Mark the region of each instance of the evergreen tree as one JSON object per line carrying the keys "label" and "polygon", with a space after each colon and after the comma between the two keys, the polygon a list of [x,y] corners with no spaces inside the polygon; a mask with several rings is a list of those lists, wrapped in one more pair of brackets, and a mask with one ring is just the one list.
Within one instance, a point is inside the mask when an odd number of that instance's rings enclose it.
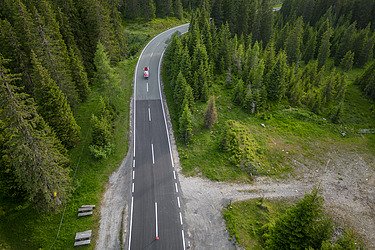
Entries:
{"label": "evergreen tree", "polygon": [[6,159],[6,163],[9,168],[14,174],[15,180],[18,184],[25,192],[25,198],[35,204],[42,209],[49,210],[57,209],[61,203],[65,203],[69,197],[71,192],[71,180],[69,175],[69,171],[66,167],[68,163],[68,159],[64,154],[64,149],[54,134],[37,112],[34,102],[25,94],[19,93],[19,89],[13,85],[15,79],[4,66],[4,60],[0,57],[0,96],[2,97],[0,103],[0,120],[6,123],[6,128],[4,132],[5,138],[3,148],[3,159]]}
{"label": "evergreen tree", "polygon": [[216,123],[218,118],[216,106],[215,101],[215,97],[213,96],[211,96],[208,102],[207,108],[205,114],[205,127],[208,128],[212,128],[212,126]]}
{"label": "evergreen tree", "polygon": [[58,87],[45,68],[41,64],[32,51],[33,76],[34,88],[34,97],[38,105],[38,111],[53,129],[56,134],[63,144],[68,147],[72,147],[76,145],[79,140],[79,131],[80,129],[75,120],[69,105],[64,95]]}
{"label": "evergreen tree", "polygon": [[108,86],[115,86],[118,82],[118,80],[115,72],[113,68],[111,67],[109,58],[108,57],[104,47],[102,43],[100,41],[97,46],[97,50],[95,54],[94,63],[96,68],[95,77],[95,83],[99,86],[103,87],[104,88]]}
{"label": "evergreen tree", "polygon": [[37,30],[37,35],[38,45],[33,48],[32,49],[49,72],[51,76],[65,95],[71,106],[76,106],[78,103],[78,93],[73,82],[72,75],[71,75],[69,58],[66,45],[62,38],[56,18],[49,4],[45,0],[40,2],[43,16],[41,15],[35,7],[33,10],[33,15],[36,21],[35,22]]}
{"label": "evergreen tree", "polygon": [[176,17],[181,20],[182,20],[183,16],[183,8],[181,0],[174,0],[174,13],[175,17]]}
{"label": "evergreen tree", "polygon": [[304,43],[305,45],[304,47],[303,58],[305,62],[306,63],[310,62],[309,61],[314,59],[316,48],[317,42],[316,38],[317,34],[314,28],[310,26],[309,25],[307,29],[305,29],[306,38]]}
{"label": "evergreen tree", "polygon": [[238,79],[235,84],[235,86],[233,96],[233,102],[238,105],[242,105],[244,101],[244,84],[242,80],[243,79]]}
{"label": "evergreen tree", "polygon": [[277,218],[275,222],[269,225],[269,231],[266,237],[266,244],[268,249],[320,249],[322,242],[330,237],[332,230],[332,225],[324,213],[323,206],[323,198],[318,193],[317,189],[314,189],[310,194],[306,194],[303,199],[299,201],[293,206],[287,210]]}
{"label": "evergreen tree", "polygon": [[186,145],[190,142],[192,135],[192,128],[193,130],[192,121],[192,115],[190,110],[187,104],[185,104],[182,110],[182,112],[181,116],[179,120],[179,131],[180,137],[184,144]]}
{"label": "evergreen tree", "polygon": [[260,38],[262,42],[266,45],[271,38],[272,34],[273,15],[272,10],[271,1],[269,0],[262,0],[261,2],[260,11],[259,9],[260,16],[257,17],[260,18],[260,30],[261,34]]}
{"label": "evergreen tree", "polygon": [[85,101],[88,96],[90,90],[89,87],[89,82],[86,71],[84,67],[83,63],[79,55],[77,54],[80,52],[73,50],[75,49],[69,48],[70,63],[73,80],[75,81],[75,85],[79,95],[81,101]]}
{"label": "evergreen tree", "polygon": [[298,63],[301,59],[302,55],[301,54],[301,48],[303,36],[303,22],[302,18],[298,18],[294,24],[294,28],[290,30],[285,42],[285,49],[287,56],[288,62],[289,64],[294,63]]}
{"label": "evergreen tree", "polygon": [[330,40],[332,33],[332,29],[329,29],[325,31],[322,37],[321,45],[320,46],[318,55],[317,60],[318,58],[318,65],[320,68],[324,66],[326,63],[330,55],[330,49],[331,45]]}
{"label": "evergreen tree", "polygon": [[360,87],[367,96],[373,100],[375,100],[375,63],[374,61],[356,81],[355,81]]}
{"label": "evergreen tree", "polygon": [[350,71],[352,69],[354,58],[354,51],[353,53],[350,49],[345,55],[341,61],[341,65],[340,63],[341,68],[345,71]]}
{"label": "evergreen tree", "polygon": [[270,72],[268,76],[267,83],[268,83],[267,87],[268,97],[269,100],[278,102],[284,97],[286,90],[286,79],[287,69],[288,71],[286,60],[286,56],[285,52],[281,51],[279,53],[277,61],[274,67]]}

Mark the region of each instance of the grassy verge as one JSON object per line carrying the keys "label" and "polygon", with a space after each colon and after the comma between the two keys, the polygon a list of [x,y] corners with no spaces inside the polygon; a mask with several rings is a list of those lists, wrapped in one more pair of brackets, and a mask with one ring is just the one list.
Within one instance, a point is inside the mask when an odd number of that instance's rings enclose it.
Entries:
{"label": "grassy verge", "polygon": [[[180,158],[183,171],[187,176],[202,175],[214,181],[230,181],[249,182],[252,178],[229,162],[229,154],[222,152],[219,147],[223,125],[229,119],[236,120],[247,126],[249,132],[253,134],[260,147],[257,153],[262,161],[258,174],[279,178],[287,177],[293,174],[294,161],[305,162],[320,162],[323,155],[333,147],[363,153],[367,155],[375,154],[374,140],[375,135],[362,135],[358,134],[359,129],[368,128],[374,128],[375,124],[374,109],[374,103],[365,98],[357,86],[353,85],[353,81],[357,75],[361,73],[361,70],[354,70],[348,74],[348,89],[344,105],[343,118],[343,124],[336,125],[331,123],[328,118],[322,117],[300,108],[294,108],[287,106],[279,106],[264,114],[250,115],[232,103],[231,98],[231,90],[226,88],[223,77],[216,77],[211,91],[215,96],[218,113],[218,123],[210,130],[204,129],[203,120],[206,104],[199,102],[195,105],[193,116],[193,138],[188,147],[177,141]],[[166,94],[174,128],[178,127],[178,119],[173,102],[173,90],[166,85]],[[343,131],[346,135],[342,136]]]}
{"label": "grassy verge", "polygon": [[[0,197],[0,249],[73,249],[75,232],[93,229],[93,244],[82,249],[93,249],[99,226],[99,209],[95,210],[93,216],[85,218],[77,218],[77,208],[83,204],[94,204],[99,208],[101,198],[110,174],[117,169],[126,154],[128,147],[129,111],[130,99],[133,93],[132,82],[137,58],[131,58],[119,63],[116,68],[121,78],[121,87],[114,92],[106,94],[118,108],[118,114],[115,124],[113,138],[114,150],[109,158],[99,161],[91,158],[88,146],[91,142],[91,131],[90,122],[91,114],[97,113],[97,105],[100,95],[105,95],[97,90],[93,89],[87,101],[79,107],[75,114],[77,122],[82,128],[81,144],[69,152],[73,171],[77,167],[74,182],[75,190],[72,198],[66,208],[58,239],[56,238],[63,212],[47,214],[37,211],[30,205],[21,205],[16,201],[6,200]],[[137,42],[133,55],[139,54],[139,50],[155,35],[169,28],[184,22],[176,19],[157,20],[151,22],[139,24],[135,23],[126,24],[127,32],[132,32],[134,38]],[[129,40],[129,47],[134,45],[133,41]]]}

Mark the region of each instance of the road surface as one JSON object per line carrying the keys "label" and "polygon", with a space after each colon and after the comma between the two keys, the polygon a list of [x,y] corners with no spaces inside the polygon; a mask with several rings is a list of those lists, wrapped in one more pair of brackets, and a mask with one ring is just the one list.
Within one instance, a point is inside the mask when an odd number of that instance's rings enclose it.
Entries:
{"label": "road surface", "polygon": [[[185,33],[188,28],[188,24],[165,31],[155,37],[145,48],[142,52],[136,67],[134,79],[134,126],[132,187],[132,191],[128,240],[128,249],[185,249],[184,226],[181,212],[180,193],[180,186],[171,155],[170,144],[160,86],[160,66],[163,53],[172,34],[176,32]],[[143,69],[148,66],[150,74],[148,79],[143,78]]]}

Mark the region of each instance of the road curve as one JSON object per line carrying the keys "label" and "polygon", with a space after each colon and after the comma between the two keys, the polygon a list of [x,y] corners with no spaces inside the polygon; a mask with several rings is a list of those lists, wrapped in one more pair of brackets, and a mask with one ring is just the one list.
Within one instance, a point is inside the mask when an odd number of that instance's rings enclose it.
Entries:
{"label": "road curve", "polygon": [[[162,97],[160,83],[160,68],[162,57],[168,41],[175,32],[185,33],[188,29],[188,23],[166,31],[153,38],[146,46],[141,54],[136,67],[134,79],[133,130],[133,153],[131,199],[127,249],[185,249],[184,228],[180,200],[180,186],[173,162]],[[149,67],[150,75],[148,79],[143,79],[143,70],[145,66]]]}

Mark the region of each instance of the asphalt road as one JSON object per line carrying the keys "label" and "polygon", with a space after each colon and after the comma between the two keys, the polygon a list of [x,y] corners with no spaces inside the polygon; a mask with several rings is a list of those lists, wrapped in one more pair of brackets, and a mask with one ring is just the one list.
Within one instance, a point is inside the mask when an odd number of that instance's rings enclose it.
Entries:
{"label": "asphalt road", "polygon": [[[136,67],[134,79],[134,131],[132,187],[132,193],[129,229],[128,249],[185,249],[185,243],[183,227],[183,219],[181,214],[180,193],[180,188],[177,175],[174,169],[166,123],[165,113],[160,90],[160,63],[163,52],[167,45],[166,43],[176,31],[183,33],[187,31],[189,25],[183,25],[169,30],[158,35],[143,50]],[[149,79],[143,79],[143,69],[146,65],[150,70]]]}

